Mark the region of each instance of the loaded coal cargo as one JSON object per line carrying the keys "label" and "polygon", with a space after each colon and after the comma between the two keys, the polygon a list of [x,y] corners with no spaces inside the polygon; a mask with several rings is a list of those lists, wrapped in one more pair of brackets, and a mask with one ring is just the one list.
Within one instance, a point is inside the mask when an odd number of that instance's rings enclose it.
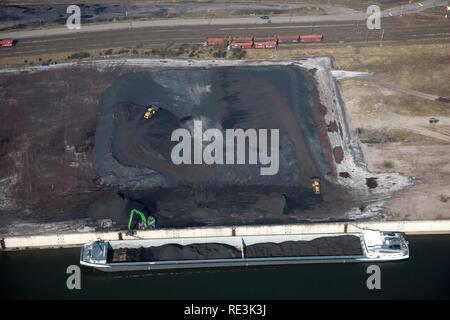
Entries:
{"label": "loaded coal cargo", "polygon": [[[160,246],[132,248],[121,248],[110,250],[108,254],[108,262],[116,262],[159,261],[182,260],[224,259],[241,258],[241,250],[230,245],[218,243],[198,243],[184,246],[177,244],[167,244]],[[356,236],[348,235],[333,237],[324,237],[318,238],[308,241],[287,241],[279,243],[268,242],[255,244],[245,247],[244,252],[244,257],[249,258],[276,257],[313,256],[330,256],[363,255],[360,239]]]}
{"label": "loaded coal cargo", "polygon": [[226,244],[213,243],[193,244],[184,246],[177,244],[166,244],[161,246],[132,248],[122,248],[110,250],[108,253],[108,262],[117,262],[158,261],[183,260],[225,259],[236,258],[241,258],[241,251],[234,247]]}
{"label": "loaded coal cargo", "polygon": [[204,237],[126,240],[98,240],[82,246],[80,258],[80,264],[104,271],[125,271],[217,267],[228,267],[315,263],[386,261],[407,259],[409,255],[408,245],[400,232],[383,232],[375,230],[363,230],[359,233],[311,234],[300,234]]}
{"label": "loaded coal cargo", "polygon": [[344,236],[322,237],[307,241],[289,241],[278,243],[269,242],[250,245],[245,248],[245,257],[249,258],[266,257],[312,256],[337,256],[358,255],[362,255],[363,253],[359,237],[351,235],[342,235]]}

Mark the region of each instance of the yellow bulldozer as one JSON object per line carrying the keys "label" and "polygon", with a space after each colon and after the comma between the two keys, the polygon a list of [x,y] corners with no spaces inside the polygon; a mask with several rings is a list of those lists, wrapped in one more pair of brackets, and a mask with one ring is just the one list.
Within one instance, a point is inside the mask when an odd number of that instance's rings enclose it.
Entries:
{"label": "yellow bulldozer", "polygon": [[153,105],[150,105],[144,114],[144,118],[148,120],[152,118],[154,116],[158,109],[159,108]]}
{"label": "yellow bulldozer", "polygon": [[311,182],[312,188],[313,193],[317,195],[321,194],[321,182],[320,178],[314,177],[315,178],[311,178]]}

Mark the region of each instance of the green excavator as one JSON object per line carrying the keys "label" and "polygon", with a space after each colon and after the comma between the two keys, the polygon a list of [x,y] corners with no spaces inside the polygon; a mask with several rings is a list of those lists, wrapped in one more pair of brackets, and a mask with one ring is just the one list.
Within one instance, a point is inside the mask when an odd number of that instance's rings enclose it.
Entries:
{"label": "green excavator", "polygon": [[154,229],[156,226],[156,219],[152,216],[145,213],[138,210],[136,209],[132,209],[129,215],[128,230],[141,230]]}

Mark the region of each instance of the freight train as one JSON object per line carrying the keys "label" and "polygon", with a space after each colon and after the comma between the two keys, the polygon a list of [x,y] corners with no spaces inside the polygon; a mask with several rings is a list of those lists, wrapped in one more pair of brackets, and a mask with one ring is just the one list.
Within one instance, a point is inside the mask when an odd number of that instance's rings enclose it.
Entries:
{"label": "freight train", "polygon": [[226,35],[216,36],[209,36],[206,41],[206,45],[211,46],[228,47],[231,49],[249,49],[254,48],[259,49],[276,48],[279,44],[302,43],[307,43],[322,42],[324,38],[323,34],[292,34],[290,35],[257,36],[230,36]]}

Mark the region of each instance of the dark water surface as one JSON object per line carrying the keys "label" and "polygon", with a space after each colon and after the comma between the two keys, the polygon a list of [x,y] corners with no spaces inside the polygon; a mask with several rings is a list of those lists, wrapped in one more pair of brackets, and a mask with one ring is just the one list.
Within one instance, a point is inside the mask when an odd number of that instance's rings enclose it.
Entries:
{"label": "dark water surface", "polygon": [[367,275],[365,270],[369,264],[332,264],[245,268],[247,269],[218,269],[149,273],[105,273],[85,268],[81,268],[81,290],[68,290],[66,286],[66,268],[70,265],[79,263],[79,249],[49,250],[14,252],[3,252],[0,256],[0,294],[1,298],[52,299],[72,299],[76,298],[89,299],[97,298],[148,299],[434,299],[450,299],[450,234],[438,236],[407,236],[410,243],[411,258],[405,261],[381,263],[381,290],[368,290],[366,286]]}

